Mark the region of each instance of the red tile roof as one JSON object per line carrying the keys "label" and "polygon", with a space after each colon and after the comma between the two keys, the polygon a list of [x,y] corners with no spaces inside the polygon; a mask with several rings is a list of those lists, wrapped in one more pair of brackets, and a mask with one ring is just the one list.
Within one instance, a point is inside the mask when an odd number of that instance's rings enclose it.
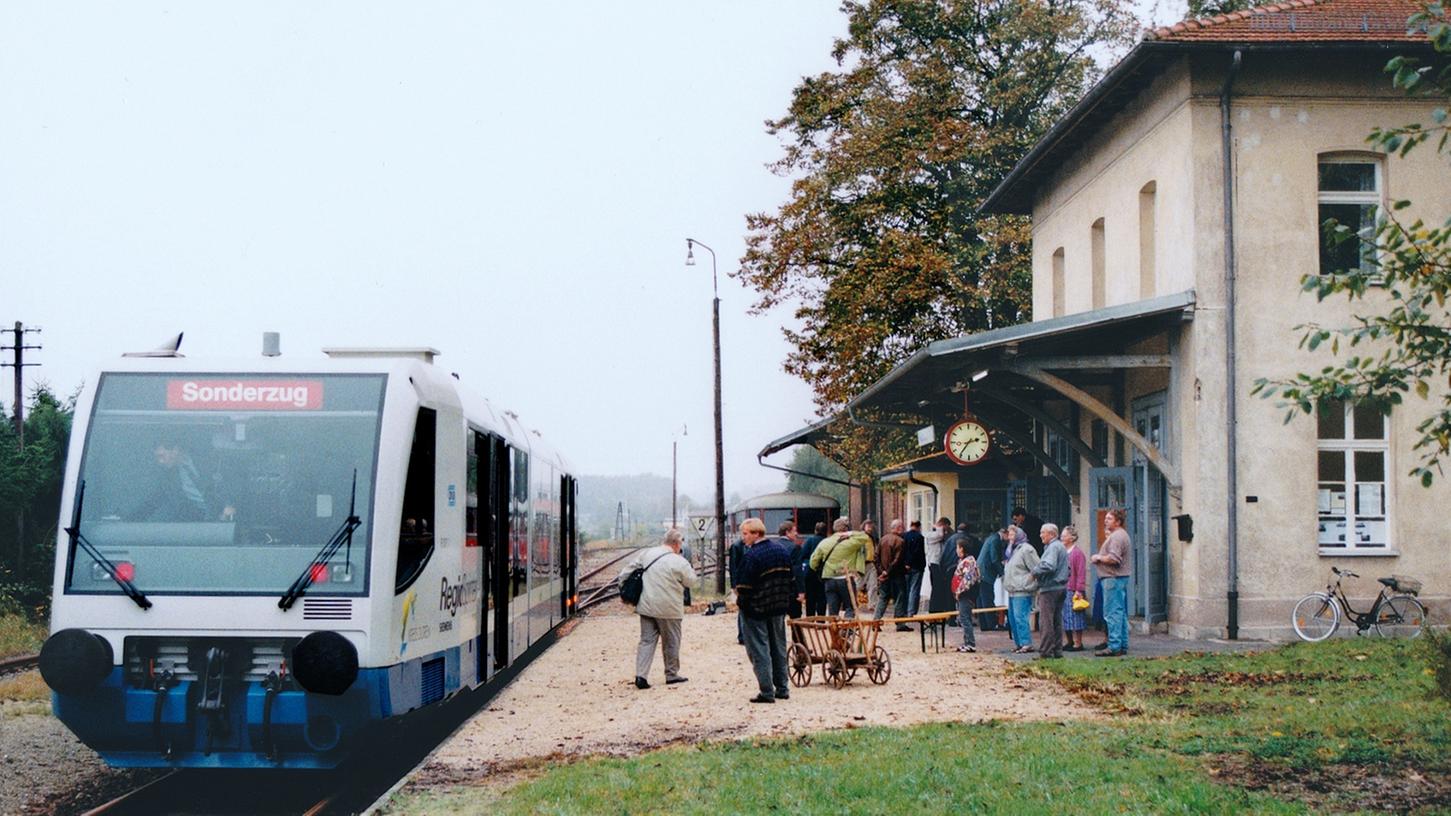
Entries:
{"label": "red tile roof", "polygon": [[1421,8],[1418,3],[1405,0],[1287,0],[1282,2],[1207,18],[1189,20],[1145,32],[1145,40],[1176,42],[1424,42],[1427,38],[1424,31],[1408,33],[1406,23],[1409,16]]}

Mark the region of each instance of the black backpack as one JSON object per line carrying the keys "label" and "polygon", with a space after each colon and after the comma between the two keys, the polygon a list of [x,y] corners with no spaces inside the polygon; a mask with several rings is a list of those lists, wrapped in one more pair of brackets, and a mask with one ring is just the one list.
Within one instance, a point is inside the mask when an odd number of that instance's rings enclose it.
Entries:
{"label": "black backpack", "polygon": [[643,567],[637,567],[624,578],[620,586],[620,597],[623,602],[632,606],[637,605],[642,597],[644,588],[643,579],[645,573],[656,561],[671,553],[667,552],[658,556],[649,563]]}

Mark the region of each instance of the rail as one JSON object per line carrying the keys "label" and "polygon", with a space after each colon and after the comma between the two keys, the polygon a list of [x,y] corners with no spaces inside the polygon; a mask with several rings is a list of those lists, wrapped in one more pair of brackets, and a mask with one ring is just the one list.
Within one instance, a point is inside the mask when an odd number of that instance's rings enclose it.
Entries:
{"label": "rail", "polygon": [[[594,606],[619,597],[619,583],[617,574],[606,583],[594,586],[580,586],[578,593],[580,599],[576,607],[578,611],[583,612]],[[701,566],[696,569],[698,578],[704,579],[715,574],[716,566],[713,554],[707,554],[703,557]],[[639,550],[636,550],[616,558],[580,578],[581,583],[611,567]]]}
{"label": "rail", "polygon": [[6,658],[0,661],[0,676],[30,670],[38,664],[39,654],[29,654]]}

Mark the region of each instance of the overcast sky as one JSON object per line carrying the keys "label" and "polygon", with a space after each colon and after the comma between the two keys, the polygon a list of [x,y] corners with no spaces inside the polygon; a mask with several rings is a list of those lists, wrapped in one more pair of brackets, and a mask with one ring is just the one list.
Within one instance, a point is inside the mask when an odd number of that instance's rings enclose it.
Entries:
{"label": "overcast sky", "polygon": [[185,331],[184,353],[191,357],[255,355],[262,331],[278,331],[287,356],[315,356],[328,345],[433,345],[444,352],[438,363],[542,432],[586,474],[669,473],[672,430],[689,426],[680,448],[681,490],[704,499],[713,491],[709,255],[685,268],[685,237],[699,238],[719,254],[727,492],[779,486],[781,475],[755,465],[755,450],[814,418],[808,388],[781,372],[789,310],[749,317],[750,294],[726,276],[744,251],[745,213],[774,209],[787,197],[787,183],[764,168],[782,152],[762,121],[782,114],[800,77],[832,68],[830,45],[845,29],[836,0],[580,2],[99,3],[5,2],[0,17],[0,327],[18,320],[44,328],[27,377],[67,395],[109,358]]}

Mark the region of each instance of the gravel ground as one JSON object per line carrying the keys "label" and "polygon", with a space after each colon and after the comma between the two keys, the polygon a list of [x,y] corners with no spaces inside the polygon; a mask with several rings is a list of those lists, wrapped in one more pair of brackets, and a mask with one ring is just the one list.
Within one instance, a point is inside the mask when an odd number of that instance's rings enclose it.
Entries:
{"label": "gravel ground", "polygon": [[81,743],[57,720],[52,717],[45,704],[0,702],[0,814],[23,816],[50,814],[57,816],[82,813],[154,776],[152,771],[119,771],[108,768],[97,755]]}
{"label": "gravel ground", "polygon": [[735,615],[689,616],[684,623],[681,670],[690,682],[666,687],[658,654],[647,691],[633,685],[633,662],[639,629],[637,619],[614,603],[614,614],[592,612],[437,751],[408,789],[461,784],[508,784],[534,767],[591,755],[631,755],[670,744],[791,734],[874,725],[905,725],[930,721],[1057,720],[1096,717],[1098,713],[1049,682],[1012,674],[999,655],[955,653],[960,632],[949,629],[949,650],[921,653],[918,633],[883,632],[879,641],[890,653],[893,674],[885,686],[874,686],[862,671],[841,691],[822,685],[819,666],[810,686],[793,689],[789,700],[770,705],[747,704],[757,688],[743,649],[735,643]]}

